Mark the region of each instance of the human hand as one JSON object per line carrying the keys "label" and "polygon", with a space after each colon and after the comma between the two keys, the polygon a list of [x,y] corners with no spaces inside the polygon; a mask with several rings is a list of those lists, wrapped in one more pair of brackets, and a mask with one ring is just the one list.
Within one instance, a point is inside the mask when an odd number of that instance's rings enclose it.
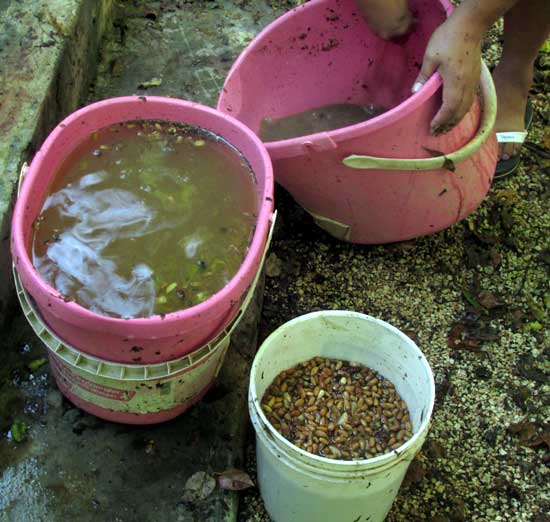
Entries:
{"label": "human hand", "polygon": [[481,42],[482,34],[451,17],[433,33],[424,56],[423,64],[419,75],[411,90],[416,93],[434,72],[439,72],[443,81],[443,104],[431,122],[431,132],[436,135],[447,132],[460,122],[472,105],[480,79],[481,69]]}
{"label": "human hand", "polygon": [[356,0],[358,5],[370,28],[379,36],[384,39],[389,40],[405,34],[409,31],[413,22],[413,18],[408,7],[408,0]]}

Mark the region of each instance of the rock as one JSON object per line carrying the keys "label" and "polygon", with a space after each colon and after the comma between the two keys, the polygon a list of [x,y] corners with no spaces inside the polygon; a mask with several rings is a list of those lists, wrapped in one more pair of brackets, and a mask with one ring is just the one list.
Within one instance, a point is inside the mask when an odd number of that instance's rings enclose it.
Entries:
{"label": "rock", "polygon": [[193,474],[185,483],[184,490],[183,499],[188,502],[196,503],[205,500],[214,490],[216,486],[216,480],[210,475],[203,471],[200,471]]}
{"label": "rock", "polygon": [[63,396],[59,391],[55,390],[50,390],[46,397],[46,403],[48,407],[53,410],[60,409],[62,408],[63,400]]}

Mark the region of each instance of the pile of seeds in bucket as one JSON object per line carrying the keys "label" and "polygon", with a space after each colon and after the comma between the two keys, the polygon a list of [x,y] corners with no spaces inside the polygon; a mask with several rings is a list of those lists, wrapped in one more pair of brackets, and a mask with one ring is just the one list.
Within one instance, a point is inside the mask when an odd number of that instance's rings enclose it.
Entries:
{"label": "pile of seeds in bucket", "polygon": [[268,388],[263,396],[261,406],[269,421],[279,433],[296,446],[313,454],[332,459],[345,460],[357,460],[377,457],[398,448],[412,436],[412,426],[407,405],[401,398],[392,383],[376,372],[358,363],[316,357],[280,373]]}

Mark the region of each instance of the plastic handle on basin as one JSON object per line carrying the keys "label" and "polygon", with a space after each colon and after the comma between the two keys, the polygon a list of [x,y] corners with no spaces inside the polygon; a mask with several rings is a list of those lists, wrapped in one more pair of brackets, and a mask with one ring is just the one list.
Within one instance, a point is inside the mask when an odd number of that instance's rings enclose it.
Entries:
{"label": "plastic handle on basin", "polygon": [[303,142],[302,145],[305,152],[308,153],[312,151],[319,152],[323,152],[338,149],[338,144],[333,140],[329,134],[325,132],[322,132],[315,135],[315,141],[308,140]]}
{"label": "plastic handle on basin", "polygon": [[448,154],[430,158],[410,159],[383,158],[379,157],[358,155],[351,155],[343,159],[343,164],[349,168],[360,169],[405,170],[435,170],[445,168],[449,165],[453,165],[464,161],[479,151],[490,136],[493,129],[496,117],[497,107],[496,91],[489,70],[482,60],[481,88],[484,105],[483,116],[476,136],[462,148],[454,152]]}

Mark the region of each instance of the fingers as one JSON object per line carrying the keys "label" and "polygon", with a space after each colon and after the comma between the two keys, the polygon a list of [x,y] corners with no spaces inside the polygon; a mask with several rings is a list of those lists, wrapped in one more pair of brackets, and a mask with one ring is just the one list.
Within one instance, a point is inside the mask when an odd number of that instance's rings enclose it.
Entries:
{"label": "fingers", "polygon": [[425,56],[420,72],[415,81],[411,90],[414,93],[418,92],[430,77],[438,70],[439,64],[435,60],[428,56]]}
{"label": "fingers", "polygon": [[474,101],[477,82],[447,74],[440,70],[443,80],[443,100],[441,108],[436,114],[431,123],[431,132],[436,135],[447,132],[460,122],[472,105]]}

